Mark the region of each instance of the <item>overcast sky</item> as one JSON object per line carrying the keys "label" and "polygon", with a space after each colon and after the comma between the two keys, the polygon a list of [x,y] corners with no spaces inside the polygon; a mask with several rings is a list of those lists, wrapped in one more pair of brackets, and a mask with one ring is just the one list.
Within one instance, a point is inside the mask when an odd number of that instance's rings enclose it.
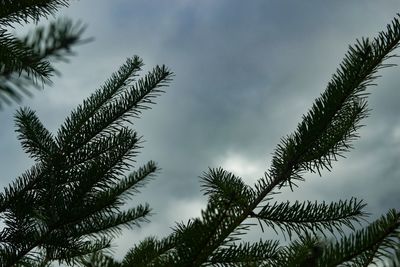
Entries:
{"label": "overcast sky", "polygon": [[[136,54],[143,58],[147,70],[158,64],[166,64],[176,74],[167,92],[158,98],[152,110],[146,111],[140,120],[135,121],[135,128],[145,139],[144,147],[137,159],[138,166],[149,160],[157,161],[162,170],[132,203],[149,202],[155,213],[150,223],[132,231],[126,231],[116,242],[116,253],[120,257],[139,240],[149,235],[167,236],[175,222],[198,216],[205,205],[205,199],[200,191],[199,176],[210,167],[222,166],[252,184],[268,169],[273,151],[282,136],[293,132],[301,118],[325,87],[341,61],[349,45],[362,36],[373,37],[378,31],[383,30],[400,9],[400,1],[298,1],[186,0],[131,1],[83,0],[73,2],[58,14],[81,20],[88,25],[85,36],[96,38],[91,43],[76,47],[77,55],[67,64],[57,64],[62,76],[54,80],[54,86],[36,94],[33,99],[25,99],[22,104],[35,109],[45,125],[54,133],[73,108],[93,92],[129,57]],[[400,108],[399,102],[400,66],[379,72],[383,77],[378,80],[378,86],[370,88],[369,106],[372,110],[370,117],[364,121],[365,127],[360,130],[361,139],[353,143],[355,149],[346,154],[347,158],[335,163],[332,173],[324,172],[321,178],[317,175],[307,175],[307,181],[293,192],[287,191],[278,196],[278,200],[340,200],[354,196],[366,200],[373,219],[391,208],[400,209]],[[32,164],[17,141],[12,117],[18,105],[14,105],[1,111],[0,147],[1,185],[5,186]],[[250,238],[278,238],[274,233],[261,233],[258,228],[250,234]],[[400,63],[397,58],[393,63]]]}

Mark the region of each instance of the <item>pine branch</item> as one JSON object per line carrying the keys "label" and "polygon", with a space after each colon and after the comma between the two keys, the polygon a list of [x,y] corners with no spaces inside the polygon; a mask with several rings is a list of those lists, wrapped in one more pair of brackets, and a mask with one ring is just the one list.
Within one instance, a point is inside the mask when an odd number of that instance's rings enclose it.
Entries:
{"label": "pine branch", "polygon": [[[143,65],[142,60],[137,56],[127,59],[117,72],[113,73],[111,77],[105,82],[105,84],[87,99],[73,111],[71,113],[70,118],[67,118],[64,124],[58,132],[58,139],[57,141],[62,149],[67,151],[67,144],[70,144],[74,137],[79,134],[78,132],[83,125],[93,120],[92,117],[109,103],[116,97],[120,96],[123,91],[127,90],[127,87],[132,83]],[[73,151],[73,148],[69,148],[69,151]]]}
{"label": "pine branch", "polygon": [[299,237],[301,238],[292,242],[286,247],[280,251],[280,258],[279,262],[276,266],[284,267],[288,266],[295,267],[315,267],[319,266],[316,261],[321,257],[322,252],[323,254],[324,245],[319,238],[310,235],[307,233]]}
{"label": "pine branch", "polygon": [[[3,88],[11,88],[12,84],[18,85],[22,83],[22,81],[18,83],[12,80],[15,74],[19,77],[23,74],[23,78],[32,80],[36,85],[38,80],[42,83],[48,83],[51,74],[54,70],[48,61],[44,61],[40,56],[36,54],[27,46],[15,37],[3,31],[0,37],[0,57],[1,61],[0,76]],[[11,80],[11,86],[5,83]],[[11,93],[11,97],[17,97],[15,92],[13,96]]]}
{"label": "pine branch", "polygon": [[226,171],[221,168],[215,169],[209,169],[209,171],[204,173],[202,177],[200,177],[201,181],[202,191],[212,199],[211,201],[223,201],[223,200],[236,203],[240,207],[245,207],[254,200],[255,196],[254,190],[243,182],[241,178],[234,175]]}
{"label": "pine branch", "polygon": [[[115,151],[119,149],[119,147],[126,147],[127,144],[131,144],[132,150],[136,149],[140,147],[141,138],[137,136],[137,133],[127,128],[123,128],[118,132],[108,134],[110,135],[105,135],[97,139],[92,142],[86,144],[82,147],[75,151],[71,153],[66,155],[62,153],[58,156],[62,158],[63,166],[66,170],[82,172],[83,169],[107,155],[111,151]],[[72,178],[67,181],[71,182],[77,179]],[[125,157],[129,160],[132,160],[132,158]],[[129,167],[129,164],[125,165]],[[134,156],[134,153],[131,155]]]}
{"label": "pine branch", "polygon": [[395,247],[399,251],[400,237],[400,212],[393,210],[389,210],[389,212],[365,228],[357,231],[349,236],[343,238],[337,242],[327,247],[319,260],[319,266],[336,266],[342,264],[346,265],[355,264],[361,266],[366,266],[370,264],[377,264],[377,262],[382,262],[388,258],[392,258]]}
{"label": "pine branch", "polygon": [[83,218],[77,223],[65,224],[60,221],[61,225],[57,228],[61,229],[61,233],[68,236],[79,238],[86,237],[91,238],[99,236],[103,236],[110,239],[120,232],[124,228],[130,228],[139,227],[141,223],[148,222],[148,218],[150,214],[151,210],[148,204],[144,205],[138,205],[134,208],[123,211],[115,212],[106,216],[100,213],[95,213],[89,216]]}
{"label": "pine branch", "polygon": [[[136,72],[141,64],[137,58],[132,61],[130,59],[120,70],[122,79],[115,81],[115,85],[111,87],[106,86],[107,90],[104,90],[104,95],[97,93],[85,103],[86,108],[78,107],[78,109],[71,114],[71,118],[67,120],[58,133],[57,142],[62,149],[68,153],[84,145],[93,139],[109,132],[120,129],[123,123],[129,122],[129,118],[134,117],[138,117],[142,110],[150,108],[147,105],[153,103],[152,99],[162,92],[160,88],[165,86],[170,81],[172,74],[165,66],[157,66],[143,78],[139,79],[134,85],[125,84],[132,82],[131,78]],[[106,103],[102,99],[107,99]],[[113,98],[118,95],[117,99]]]}
{"label": "pine branch", "polygon": [[[154,174],[158,168],[152,161],[127,176],[120,178],[130,167],[139,147],[140,137],[132,130],[123,125],[118,124],[121,118],[126,119],[133,112],[139,113],[138,109],[145,109],[147,104],[152,103],[152,99],[169,78],[171,74],[165,67],[157,68],[134,86],[124,87],[123,82],[131,82],[142,62],[136,57],[132,60],[130,66],[113,75],[103,92],[98,91],[78,108],[95,116],[96,122],[87,114],[72,113],[73,121],[69,117],[66,121],[83,122],[86,128],[91,123],[100,134],[92,134],[91,129],[86,129],[91,137],[79,146],[70,146],[74,139],[64,139],[63,145],[74,148],[67,153],[44,127],[34,113],[28,109],[21,109],[16,117],[20,138],[25,149],[39,161],[32,169],[21,176],[0,195],[0,214],[5,224],[0,241],[0,256],[8,257],[8,253],[13,253],[10,262],[13,264],[30,258],[35,251],[44,252],[48,260],[68,261],[70,257],[80,256],[102,248],[124,227],[133,227],[147,221],[151,210],[147,204],[121,211],[124,200],[136,193]],[[124,103],[124,109],[120,109],[110,117],[103,119],[107,105],[118,105]],[[10,247],[16,247],[13,251],[8,251]],[[96,117],[100,113],[102,117]]]}
{"label": "pine branch", "polygon": [[85,256],[81,258],[76,261],[76,264],[79,264],[80,266],[89,267],[101,266],[102,267],[122,267],[123,265],[117,261],[112,258],[112,257],[105,254],[101,252],[96,252],[98,253],[93,253]]}
{"label": "pine branch", "polygon": [[382,63],[391,57],[390,53],[398,47],[400,38],[400,22],[396,17],[388,27],[386,32],[381,32],[374,40],[364,39],[358,41],[354,47],[350,47],[348,53],[323,94],[317,98],[313,107],[298,126],[296,132],[284,138],[277,148],[273,157],[272,166],[266,177],[258,182],[257,187],[259,195],[265,197],[276,186],[280,187],[288,185],[292,188],[297,180],[303,180],[301,173],[308,171],[319,171],[323,168],[330,168],[331,162],[350,148],[352,140],[357,137],[356,130],[361,127],[360,120],[366,117],[368,113],[366,102],[366,88],[377,78],[376,73],[379,69],[393,65]]}
{"label": "pine branch", "polygon": [[90,39],[81,40],[81,36],[85,28],[79,22],[74,24],[70,19],[60,19],[51,23],[46,27],[38,27],[26,36],[20,39],[9,34],[4,30],[0,30],[0,99],[4,102],[9,104],[13,100],[19,102],[22,98],[23,94],[29,96],[33,95],[29,87],[33,86],[37,88],[42,88],[44,84],[51,84],[51,78],[56,71],[50,62],[58,60],[67,61],[67,56],[73,55],[71,48],[73,45],[80,44],[90,41]]}
{"label": "pine branch", "polygon": [[389,259],[388,257],[385,261],[384,267],[399,267],[400,265],[400,243],[398,243],[397,246],[395,246],[393,250],[393,254],[392,254]]}
{"label": "pine branch", "polygon": [[36,1],[28,0],[3,0],[0,5],[0,25],[7,26],[12,26],[13,23],[26,23],[32,20],[36,23],[40,17],[47,17],[50,15],[54,15],[56,11],[63,7],[69,6],[68,0],[34,0]]}
{"label": "pine branch", "polygon": [[[36,164],[29,170],[28,170],[19,177],[12,182],[9,186],[4,188],[4,192],[0,192],[0,213],[4,212],[13,207],[16,202],[17,204],[19,200],[25,199],[25,203],[32,203],[34,196],[34,189],[41,189],[41,182],[46,175],[45,174],[46,171],[44,166],[41,164]],[[21,212],[29,214],[30,209],[30,205],[22,206],[18,208],[24,208]]]}
{"label": "pine branch", "polygon": [[367,215],[362,209],[367,205],[362,201],[353,198],[348,201],[341,201],[328,204],[324,202],[320,203],[315,202],[313,203],[309,201],[301,203],[297,201],[293,204],[288,202],[269,204],[265,205],[254,217],[260,220],[276,232],[276,228],[278,228],[285,234],[286,232],[291,240],[292,232],[300,235],[305,232],[310,231],[315,234],[318,233],[325,235],[325,231],[330,231],[333,235],[336,232],[343,234],[344,232],[343,226],[347,226],[349,229],[354,230],[353,222],[360,223],[360,218],[364,217]]}
{"label": "pine branch", "polygon": [[243,235],[249,228],[251,224],[235,224],[236,215],[241,213],[242,208],[237,206],[236,202],[223,200],[221,201],[214,201],[210,200],[206,209],[202,213],[201,219],[199,218],[190,221],[186,224],[178,224],[174,230],[174,235],[176,235],[178,240],[176,248],[175,266],[200,266],[204,263],[209,261],[212,254],[215,250],[221,246],[226,246],[233,245],[235,241],[239,241],[239,236]]}
{"label": "pine branch", "polygon": [[[109,149],[95,157],[80,164],[74,165],[65,164],[64,162],[55,160],[54,165],[63,173],[59,174],[61,179],[58,185],[69,185],[68,191],[69,191],[76,196],[90,192],[94,193],[109,189],[108,186],[112,185],[119,175],[122,175],[124,171],[128,170],[131,166],[130,162],[137,153],[139,139],[136,133],[129,129],[126,128],[115,134],[115,138],[118,139],[118,146],[110,146]],[[63,160],[63,154],[59,157]],[[92,187],[93,191],[87,191]],[[95,148],[95,143],[91,145]],[[56,164],[60,162],[58,166]]]}
{"label": "pine branch", "polygon": [[[270,170],[257,183],[255,192],[243,184],[240,179],[221,170],[210,171],[209,175],[204,179],[203,191],[210,196],[207,208],[202,213],[202,217],[190,221],[187,225],[182,224],[178,225],[174,232],[178,237],[179,241],[176,248],[177,252],[174,266],[200,266],[204,264],[209,264],[210,255],[222,246],[232,245],[231,241],[237,240],[230,235],[235,234],[242,234],[242,230],[247,230],[245,222],[249,217],[256,217],[255,211],[262,202],[269,200],[275,190],[288,185],[292,190],[296,181],[303,180],[302,173],[307,172],[319,172],[326,167],[330,171],[332,161],[351,148],[351,142],[358,136],[357,131],[361,126],[360,122],[368,115],[365,90],[377,78],[376,73],[380,68],[392,66],[383,62],[392,57],[390,53],[398,47],[400,39],[400,22],[396,17],[387,28],[387,32],[381,32],[378,37],[372,40],[364,39],[358,41],[354,47],[350,47],[349,51],[336,74],[334,75],[325,92],[317,99],[309,112],[298,126],[296,131],[282,140],[275,152]],[[301,232],[311,229],[315,231],[324,228],[332,232],[341,228],[342,224],[353,228],[352,222],[359,220],[360,216],[366,215],[362,212],[363,203],[353,199],[348,202],[325,204],[297,203],[293,206],[286,204],[266,206],[262,213],[262,217],[271,219],[282,220],[280,226],[287,230]],[[306,258],[297,263],[304,267],[307,262],[316,262],[318,257]],[[278,212],[278,208],[285,208],[290,214],[286,216]],[[323,212],[330,212],[318,220],[317,215]],[[311,250],[307,250],[308,256]],[[338,208],[340,204],[342,209]]]}
{"label": "pine branch", "polygon": [[24,108],[19,110],[15,116],[16,128],[17,126],[16,132],[19,132],[18,138],[21,142],[22,146],[26,152],[31,155],[31,157],[42,162],[46,162],[57,150],[57,146],[54,140],[52,135],[42,124],[34,112],[28,108]]}
{"label": "pine branch", "polygon": [[152,160],[145,165],[139,168],[138,170],[134,171],[127,176],[119,180],[117,184],[108,188],[104,193],[110,199],[118,199],[118,204],[123,204],[125,200],[129,199],[135,194],[139,193],[139,189],[145,185],[149,180],[153,178],[154,175],[159,169]]}
{"label": "pine branch", "polygon": [[174,249],[176,246],[176,240],[175,236],[170,236],[160,240],[158,240],[154,237],[148,237],[142,241],[128,252],[124,258],[122,262],[122,266],[150,267],[163,266],[171,266],[173,260]]}
{"label": "pine branch", "polygon": [[59,18],[56,20],[51,22],[45,26],[38,26],[26,36],[21,38],[20,41],[40,58],[54,62],[55,61],[61,61],[68,62],[68,56],[75,55],[71,49],[73,45],[83,44],[91,41],[94,38],[81,39],[81,37],[86,28],[80,21],[74,23],[71,19],[65,18]]}
{"label": "pine branch", "polygon": [[261,266],[275,266],[279,263],[280,259],[280,249],[278,241],[260,241],[257,243],[241,243],[238,245],[233,245],[226,248],[220,248],[214,252],[209,261],[209,263],[215,266],[227,267],[234,266],[252,266],[256,267]]}
{"label": "pine branch", "polygon": [[[89,241],[84,241],[77,239],[72,239],[61,234],[56,235],[58,236],[53,235],[48,238],[41,247],[44,251],[44,257],[47,262],[58,261],[59,263],[63,263],[74,266],[78,259],[88,254],[99,252],[109,248],[110,246],[110,240],[104,237]],[[52,242],[55,237],[61,240],[65,241],[64,246],[59,242]]]}

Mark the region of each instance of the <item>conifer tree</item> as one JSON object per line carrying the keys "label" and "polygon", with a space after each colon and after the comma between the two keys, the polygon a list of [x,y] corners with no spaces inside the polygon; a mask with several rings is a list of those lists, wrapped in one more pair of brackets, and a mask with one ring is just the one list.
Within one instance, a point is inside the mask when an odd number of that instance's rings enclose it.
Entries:
{"label": "conifer tree", "polygon": [[[366,88],[374,83],[379,69],[391,66],[387,61],[400,43],[400,23],[398,17],[374,39],[362,39],[352,46],[331,81],[292,134],[285,136],[275,150],[270,167],[254,186],[246,185],[241,178],[220,168],[210,169],[202,175],[202,190],[208,197],[208,203],[200,218],[195,218],[183,223],[177,223],[172,233],[161,239],[150,237],[135,245],[120,262],[102,252],[123,226],[133,227],[148,218],[151,209],[145,204],[122,211],[120,206],[153,176],[158,168],[153,161],[126,175],[140,145],[140,136],[128,127],[131,118],[137,118],[153,101],[173,76],[166,66],[157,66],[142,78],[137,77],[143,64],[138,56],[130,58],[97,91],[74,110],[55,134],[50,133],[31,109],[20,108],[15,116],[18,135],[24,149],[36,162],[34,166],[19,177],[0,194],[0,217],[4,225],[0,232],[0,266],[48,266],[55,261],[71,265],[120,267],[137,266],[359,266],[367,266],[384,262],[398,267],[400,256],[400,210],[390,210],[380,218],[359,230],[355,226],[366,217],[364,200],[353,199],[331,203],[321,202],[276,202],[273,197],[284,187],[295,188],[304,178],[304,174],[333,168],[331,163],[350,149],[364,118],[368,115]],[[3,93],[17,100],[21,98],[12,96],[20,89],[20,81],[33,83],[46,81],[54,70],[46,59],[66,47],[54,45],[40,56],[37,49],[42,41],[58,35],[34,34],[41,37],[35,41],[18,41],[1,28],[0,58]],[[67,5],[67,1],[9,1],[2,2],[5,8],[0,9],[0,25],[28,21],[56,11],[59,6]],[[290,244],[281,244],[275,240],[262,240],[255,242],[242,242],[241,238],[253,224],[260,224],[263,230],[279,230],[290,239]],[[330,233],[338,238],[333,241],[324,237]],[[80,31],[71,31],[77,37]]]}

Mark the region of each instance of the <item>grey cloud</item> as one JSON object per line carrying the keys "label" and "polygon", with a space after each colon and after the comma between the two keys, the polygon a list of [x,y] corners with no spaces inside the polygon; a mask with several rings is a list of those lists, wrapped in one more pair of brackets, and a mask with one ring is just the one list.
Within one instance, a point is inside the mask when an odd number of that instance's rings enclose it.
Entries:
{"label": "grey cloud", "polygon": [[[259,177],[267,170],[272,152],[281,137],[292,132],[301,118],[324,88],[343,57],[348,45],[361,36],[373,36],[391,20],[400,6],[396,1],[381,3],[366,0],[364,4],[312,1],[305,2],[286,1],[103,1],[78,1],[62,12],[66,15],[81,19],[88,24],[87,36],[95,36],[95,41],[78,48],[78,55],[67,65],[60,65],[62,76],[55,81],[55,86],[23,103],[36,109],[50,129],[55,130],[69,113],[71,109],[97,88],[129,55],[138,54],[143,58],[147,68],[164,63],[177,73],[166,93],[159,98],[153,109],[145,112],[142,119],[135,121],[134,126],[146,141],[138,159],[137,166],[149,159],[157,160],[162,170],[132,203],[149,201],[156,213],[151,223],[118,239],[121,251],[146,235],[164,235],[169,232],[175,213],[177,220],[185,216],[172,203],[206,203],[200,191],[198,176],[209,167],[213,167],[230,150],[251,161],[257,162]],[[356,195],[366,199],[374,213],[383,213],[390,207],[398,207],[398,153],[399,136],[393,134],[399,124],[397,102],[400,96],[397,89],[399,68],[383,71],[384,76],[378,80],[379,88],[370,88],[372,113],[361,133],[361,139],[355,143],[355,149],[334,165],[332,173],[324,172],[323,179],[310,174],[294,193],[285,191],[278,199],[314,199],[336,200]],[[17,146],[11,117],[14,107],[0,113],[3,124],[0,134],[3,138],[1,159],[3,169],[16,165],[6,176],[12,176],[31,164]]]}

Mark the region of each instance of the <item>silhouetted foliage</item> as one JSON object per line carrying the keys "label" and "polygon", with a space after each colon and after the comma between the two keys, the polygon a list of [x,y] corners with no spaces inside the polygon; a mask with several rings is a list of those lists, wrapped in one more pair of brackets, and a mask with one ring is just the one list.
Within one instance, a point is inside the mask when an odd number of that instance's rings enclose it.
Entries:
{"label": "silhouetted foliage", "polygon": [[59,19],[49,23],[46,27],[38,26],[26,36],[20,37],[12,35],[8,29],[13,28],[15,23],[38,22],[39,18],[54,14],[60,6],[67,6],[69,1],[58,1],[4,0],[0,4],[0,108],[4,103],[9,104],[13,101],[21,102],[23,95],[32,96],[31,87],[41,88],[45,84],[51,84],[51,77],[57,72],[51,62],[60,61],[67,61],[67,56],[73,55],[71,46],[89,41],[91,39],[81,39],[81,35],[85,28],[80,22],[74,23],[68,19]]}
{"label": "silhouetted foliage", "polygon": [[[367,215],[364,211],[365,203],[361,200],[353,199],[331,203],[321,202],[274,202],[274,195],[284,187],[292,189],[304,180],[304,175],[309,172],[316,172],[320,174],[322,169],[331,170],[333,161],[342,156],[352,147],[352,141],[359,137],[357,131],[361,126],[361,121],[368,116],[367,97],[366,87],[374,84],[378,70],[393,65],[384,62],[395,55],[391,53],[399,46],[400,36],[400,22],[397,16],[386,30],[373,39],[363,38],[352,46],[324,92],[316,99],[310,110],[303,118],[293,133],[282,138],[273,155],[271,166],[253,187],[248,185],[239,177],[220,168],[209,169],[201,178],[203,192],[208,198],[208,203],[200,218],[194,218],[185,223],[178,223],[171,235],[161,240],[153,238],[145,240],[129,250],[119,267],[138,266],[280,266],[367,266],[380,263],[395,266],[399,266],[400,236],[400,211],[392,209],[380,218],[361,229],[355,227],[364,221]],[[241,238],[251,226],[258,223],[263,228],[279,230],[290,239],[290,244],[280,244],[275,240],[261,240],[257,242],[242,242]],[[328,233],[336,237],[333,241],[328,238]]]}
{"label": "silhouetted foliage", "polygon": [[[350,149],[364,118],[368,116],[366,88],[374,83],[379,69],[393,65],[386,63],[400,43],[400,22],[396,17],[386,30],[373,39],[362,39],[352,46],[324,92],[319,96],[293,133],[284,137],[274,152],[271,166],[254,186],[249,186],[239,177],[220,168],[210,169],[201,176],[202,190],[208,198],[207,206],[199,218],[176,224],[171,234],[161,239],[149,237],[133,247],[120,262],[104,251],[123,227],[133,227],[148,219],[151,210],[147,204],[125,209],[120,209],[159,169],[152,161],[126,175],[139,148],[141,138],[128,126],[132,118],[137,118],[153,101],[172,78],[172,73],[166,66],[157,66],[143,77],[137,78],[144,63],[137,55],[128,59],[100,88],[73,111],[55,134],[50,133],[31,109],[25,107],[18,110],[15,117],[18,136],[24,149],[35,161],[35,165],[19,177],[0,194],[0,217],[4,225],[0,233],[0,266],[48,266],[53,262],[84,266],[120,267],[139,266],[365,266],[382,263],[397,267],[400,263],[400,212],[394,209],[360,230],[355,226],[362,223],[366,216],[364,201],[353,198],[332,203],[320,202],[276,202],[273,197],[284,187],[292,188],[305,179],[303,174],[332,168],[331,163]],[[46,82],[54,71],[47,59],[51,57],[63,59],[70,46],[78,41],[83,29],[67,20],[49,25],[49,31],[39,28],[27,38],[18,39],[8,34],[4,28],[0,28],[0,93],[19,101],[17,90],[24,90],[26,83]],[[9,26],[15,23],[27,22],[54,12],[68,1],[2,1],[0,12],[0,25]],[[264,230],[269,229],[282,232],[289,240],[289,244],[282,244],[276,240],[260,240],[256,242],[242,242],[241,237],[256,223]],[[336,236],[334,240],[327,238],[328,234]]]}

